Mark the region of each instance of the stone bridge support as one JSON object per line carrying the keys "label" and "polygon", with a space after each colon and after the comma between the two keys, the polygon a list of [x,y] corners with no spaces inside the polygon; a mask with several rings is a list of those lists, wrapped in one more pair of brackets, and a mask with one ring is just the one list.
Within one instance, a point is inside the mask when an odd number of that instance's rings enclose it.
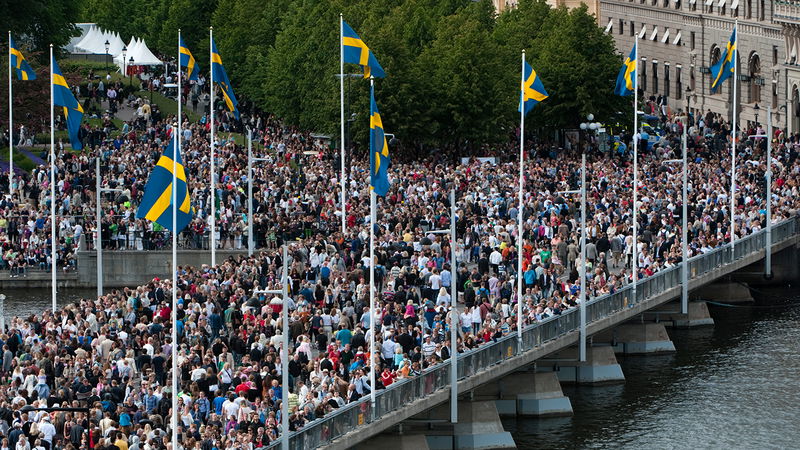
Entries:
{"label": "stone bridge support", "polygon": [[537,361],[536,372],[555,372],[559,381],[563,383],[596,385],[594,384],[607,384],[624,383],[625,379],[623,372],[616,358],[614,350],[611,346],[587,346],[587,357],[585,362],[579,362],[579,351],[577,347],[572,347]]}

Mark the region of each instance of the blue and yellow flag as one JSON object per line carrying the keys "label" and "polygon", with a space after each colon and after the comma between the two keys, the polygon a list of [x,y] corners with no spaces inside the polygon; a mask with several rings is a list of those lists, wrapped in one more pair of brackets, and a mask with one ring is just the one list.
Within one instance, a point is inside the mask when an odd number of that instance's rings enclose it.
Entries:
{"label": "blue and yellow flag", "polygon": [[199,67],[196,63],[195,59],[189,50],[181,36],[179,44],[180,50],[180,66],[187,68],[187,79],[197,81],[199,78]]}
{"label": "blue and yellow flag", "polygon": [[344,51],[344,62],[362,65],[364,72],[364,78],[368,78],[372,76],[376,78],[381,78],[385,77],[385,73],[375,56],[367,46],[348,24],[343,21],[342,34],[342,43]]}
{"label": "blue and yellow flag", "polygon": [[215,44],[214,40],[212,38],[212,72],[214,80],[220,87],[226,104],[229,111],[233,112],[237,120],[239,119],[238,102],[234,94],[230,81],[222,64],[222,61]]}
{"label": "blue and yellow flag", "polygon": [[16,73],[18,80],[36,80],[36,75],[33,69],[28,63],[9,34],[9,54],[11,67]]}
{"label": "blue and yellow flag", "polygon": [[624,62],[618,76],[614,93],[620,96],[625,96],[633,94],[636,88],[637,78],[637,53],[636,44],[634,44],[630,54]]}
{"label": "blue and yellow flag", "polygon": [[545,89],[541,80],[531,66],[525,60],[524,67],[524,71],[522,75],[522,82],[520,110],[524,104],[524,109],[526,115],[535,105],[549,97],[549,95]]}
{"label": "blue and yellow flag", "polygon": [[170,138],[170,143],[160,157],[147,182],[142,200],[135,217],[146,219],[172,231],[172,207],[173,155],[177,154],[176,174],[177,188],[177,232],[183,230],[191,220],[194,210],[191,204],[187,182],[186,172],[181,160],[180,153],[175,151],[175,140]]}
{"label": "blue and yellow flag", "polygon": [[374,85],[370,92],[371,97],[370,120],[370,179],[371,187],[377,195],[384,196],[387,194],[390,184],[388,177],[388,169],[390,162],[389,151],[383,128],[381,116],[378,110],[374,95]]}
{"label": "blue and yellow flag", "polygon": [[73,149],[78,150],[82,149],[82,144],[78,136],[84,112],[82,107],[73,94],[61,72],[54,56],[52,62],[53,71],[52,76],[54,105],[62,106],[66,121],[71,143]]}
{"label": "blue and yellow flag", "polygon": [[711,69],[711,76],[712,80],[711,87],[711,93],[715,93],[726,79],[733,75],[735,68],[737,45],[736,27],[734,27],[732,34],[726,48],[720,59]]}

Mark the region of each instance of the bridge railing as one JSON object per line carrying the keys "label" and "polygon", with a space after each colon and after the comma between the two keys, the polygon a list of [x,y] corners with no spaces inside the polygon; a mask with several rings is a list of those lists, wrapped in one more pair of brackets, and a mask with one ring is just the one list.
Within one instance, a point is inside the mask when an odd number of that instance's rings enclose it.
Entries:
{"label": "bridge railing", "polygon": [[[444,363],[426,369],[418,376],[397,381],[388,388],[377,391],[374,412],[368,395],[308,424],[300,430],[290,433],[290,449],[295,450],[316,448],[361,426],[377,420],[409,403],[427,396],[450,386],[450,364]],[[521,348],[516,334],[508,335],[496,341],[458,355],[458,380],[474,375],[523,352],[579,329],[579,309],[573,309],[528,326],[523,331]],[[681,284],[681,271],[679,265],[658,272],[652,276],[638,280],[635,298],[633,294],[633,285],[627,285],[616,292],[598,297],[587,302],[587,323],[601,319]],[[762,230],[737,241],[733,252],[729,244],[689,259],[689,279],[699,276],[766,248],[766,231]],[[796,219],[789,219],[773,226],[772,244],[778,243],[796,234]],[[277,448],[280,444],[279,439],[266,448]]]}

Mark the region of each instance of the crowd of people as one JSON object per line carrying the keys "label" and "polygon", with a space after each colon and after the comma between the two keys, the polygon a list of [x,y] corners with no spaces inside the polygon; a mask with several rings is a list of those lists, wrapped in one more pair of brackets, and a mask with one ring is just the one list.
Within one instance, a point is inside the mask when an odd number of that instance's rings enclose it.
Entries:
{"label": "crowd of people", "polygon": [[[216,183],[212,189],[208,117],[183,123],[182,154],[196,215],[179,239],[184,248],[208,248],[209,203],[217,205],[217,242],[220,248],[246,249],[248,202],[252,202],[256,255],[227,258],[216,266],[179,267],[177,287],[167,277],[67,305],[59,311],[14,319],[2,335],[3,359],[0,394],[0,449],[165,449],[169,442],[171,357],[180,367],[179,414],[180,446],[185,449],[259,449],[279,438],[283,389],[289,390],[290,432],[335,410],[464,351],[517,331],[517,305],[520,301],[525,326],[579,305],[580,267],[585,264],[589,297],[612,293],[632,281],[634,270],[640,279],[681,262],[681,167],[664,161],[680,157],[681,121],[667,116],[658,125],[663,132],[639,143],[639,203],[632,205],[632,152],[601,151],[596,138],[557,144],[532,139],[526,156],[523,210],[518,205],[518,162],[500,147],[479,149],[494,162],[456,162],[457,151],[433,152],[411,158],[392,148],[391,191],[378,201],[375,260],[369,258],[368,166],[363,157],[348,161],[346,231],[342,233],[338,150],[267,115],[247,114],[239,124],[223,113],[216,115],[232,131],[251,128],[255,141],[254,198],[247,198],[247,151],[228,132],[219,133],[216,149]],[[95,246],[95,158],[101,158],[101,186],[118,190],[103,194],[102,245],[109,250],[147,250],[170,244],[168,234],[156,224],[135,217],[149,173],[174,130],[169,117],[162,120],[148,116],[114,133],[107,122],[96,143],[81,152],[60,152],[56,162],[59,266],[71,271],[77,249]],[[690,256],[703,253],[765,227],[765,139],[743,139],[738,150],[735,210],[730,210],[729,128],[722,118],[710,113],[694,116],[689,129],[689,177],[688,228]],[[3,246],[2,267],[21,277],[29,267],[50,268],[49,166],[44,165],[16,179],[13,193],[0,200],[0,242]],[[797,216],[800,137],[777,133],[773,140],[773,222]],[[560,193],[580,186],[580,149],[588,148],[586,261],[580,259],[580,196]],[[290,299],[256,293],[280,287],[281,244],[289,244]],[[456,240],[431,231],[449,227],[449,189],[457,189]],[[522,240],[523,298],[516,298],[517,244]],[[369,265],[374,264],[378,308],[369,312]],[[177,290],[178,343],[170,341],[173,289]],[[284,333],[290,337],[289,361],[281,361],[280,348]],[[459,347],[452,349],[447,334],[457,326]],[[616,139],[630,149],[633,136],[623,131]],[[288,308],[289,324],[280,323],[281,309]],[[282,371],[288,370],[290,386],[281,386]],[[632,231],[634,219],[640,228],[636,243]],[[55,406],[74,410],[42,411]],[[454,282],[459,298],[450,297]],[[764,134],[759,127],[745,134]],[[377,347],[368,346],[374,332]]]}

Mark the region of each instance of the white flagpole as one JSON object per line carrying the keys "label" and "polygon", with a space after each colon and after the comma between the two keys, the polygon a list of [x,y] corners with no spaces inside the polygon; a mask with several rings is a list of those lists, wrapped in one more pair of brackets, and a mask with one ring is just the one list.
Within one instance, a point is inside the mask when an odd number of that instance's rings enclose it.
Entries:
{"label": "white flagpole", "polygon": [[340,12],[340,137],[341,141],[340,152],[340,163],[341,171],[340,175],[341,183],[341,202],[342,214],[341,218],[342,238],[345,239],[346,227],[346,200],[345,157],[346,153],[345,146],[344,97],[344,57],[343,34],[343,17]]}
{"label": "white flagpole", "polygon": [[51,118],[50,122],[51,132],[50,163],[50,186],[51,208],[51,290],[52,309],[54,315],[56,311],[57,297],[57,263],[56,240],[56,218],[55,177],[55,151],[54,128],[54,87],[53,46],[51,43],[50,48],[50,84],[51,102],[50,106]]}
{"label": "white flagpole", "polygon": [[581,362],[585,362],[587,350],[586,345],[587,341],[586,336],[586,303],[587,299],[586,284],[586,240],[587,236],[586,223],[587,216],[586,211],[586,197],[587,193],[586,178],[586,153],[584,149],[582,153],[581,178],[581,267],[579,271],[580,277],[580,307],[579,311],[580,317],[580,331],[579,356]]}
{"label": "white flagpole", "polygon": [[8,31],[9,47],[9,55],[8,80],[9,96],[8,100],[9,108],[9,193],[13,196],[13,105],[12,100],[13,96],[12,92],[12,83],[11,54],[11,30]]}
{"label": "white flagpole", "polygon": [[733,94],[733,110],[731,131],[732,135],[731,154],[732,154],[731,165],[730,222],[730,229],[731,251],[733,254],[735,247],[735,219],[734,221],[735,209],[736,173],[736,145],[738,118],[737,115],[737,96],[738,74],[738,39],[739,35],[738,30],[738,19],[735,23],[734,29],[736,32],[736,37],[733,46],[733,53],[732,58],[734,66],[734,79],[732,84]]}
{"label": "white flagpole", "polygon": [[523,308],[522,309],[523,295],[522,283],[523,279],[522,272],[523,248],[523,202],[524,178],[523,174],[524,154],[524,130],[525,108],[524,100],[525,78],[525,50],[522,50],[521,70],[520,101],[520,139],[519,162],[519,206],[517,216],[518,245],[517,292],[517,327],[518,349],[521,349],[523,320],[522,316]]}
{"label": "white flagpole", "polygon": [[173,349],[172,354],[172,377],[171,381],[172,399],[172,415],[171,419],[172,437],[172,450],[178,449],[178,376],[178,368],[177,361],[178,355],[177,318],[177,158],[180,153],[181,141],[180,135],[182,106],[182,78],[180,60],[180,52],[181,30],[178,29],[178,65],[177,69],[178,85],[178,118],[175,130],[172,160],[172,231],[171,235],[172,241],[172,342]]}
{"label": "white flagpole", "polygon": [[[371,184],[370,186],[370,286],[369,325],[371,330],[370,337],[370,398],[373,417],[375,413],[376,395],[375,383],[377,366],[376,361],[376,339],[375,334],[377,328],[375,322],[376,315],[375,312],[375,258],[374,254],[375,242],[376,208],[376,194]],[[374,78],[370,76],[370,86],[372,94],[371,98],[374,98]],[[372,167],[370,167],[370,176],[372,176]]]}
{"label": "white flagpole", "polygon": [[216,258],[215,213],[216,215],[215,206],[216,197],[215,178],[215,134],[214,111],[214,93],[215,89],[214,84],[213,66],[214,62],[213,57],[213,27],[210,27],[210,66],[211,70],[210,79],[210,134],[211,138],[210,151],[210,162],[211,182],[210,186],[211,200],[210,213],[211,211],[210,232],[211,261],[212,269],[216,264]]}
{"label": "white flagpole", "polygon": [[639,72],[638,67],[639,63],[638,52],[639,52],[638,43],[639,38],[636,34],[635,41],[635,75],[636,79],[634,85],[634,139],[633,186],[633,205],[632,209],[633,213],[632,220],[633,227],[632,232],[633,236],[632,259],[631,263],[632,267],[632,281],[633,285],[632,290],[633,298],[633,302],[636,303],[636,284],[638,280],[638,212],[637,204],[638,200],[638,146],[639,142],[638,115],[638,98]]}

